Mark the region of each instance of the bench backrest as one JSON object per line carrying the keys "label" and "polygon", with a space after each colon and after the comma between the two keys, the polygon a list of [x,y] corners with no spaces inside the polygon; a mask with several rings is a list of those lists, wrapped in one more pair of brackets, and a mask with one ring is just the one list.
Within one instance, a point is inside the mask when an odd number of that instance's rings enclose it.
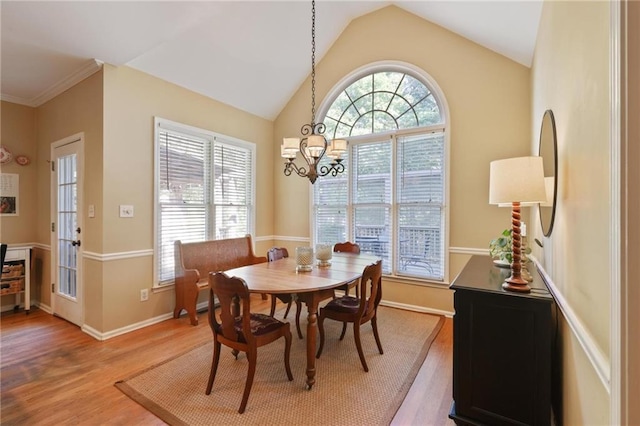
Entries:
{"label": "bench backrest", "polygon": [[234,268],[268,261],[265,257],[257,257],[253,252],[253,248],[251,235],[246,235],[245,237],[188,243],[183,243],[179,240],[174,242],[175,254],[175,273],[176,277],[182,276],[185,270],[194,269],[198,271],[201,279],[208,277],[209,272],[225,271]]}

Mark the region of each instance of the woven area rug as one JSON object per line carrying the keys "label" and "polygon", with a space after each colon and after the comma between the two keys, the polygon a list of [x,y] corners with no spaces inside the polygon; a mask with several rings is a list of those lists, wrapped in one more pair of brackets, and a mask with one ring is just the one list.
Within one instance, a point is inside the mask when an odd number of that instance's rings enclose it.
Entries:
{"label": "woven area rug", "polygon": [[[361,338],[369,372],[365,373],[360,363],[350,324],[343,342],[338,340],[342,324],[331,320],[325,320],[325,346],[321,358],[316,360],[316,383],[310,392],[306,387],[306,342],[297,338],[293,321],[291,325],[293,337],[290,363],[294,377],[292,383],[287,380],[283,359],[284,339],[259,348],[257,370],[245,413],[238,414],[248,365],[243,352],[236,361],[229,348],[224,347],[212,392],[208,397],[205,393],[212,356],[212,343],[203,345],[115,384],[124,393],[167,423],[173,425],[208,425],[212,424],[235,425],[378,425],[389,424],[401,404],[444,321],[443,317],[380,306],[378,313],[378,324],[384,355],[379,354],[370,324],[362,325]],[[282,319],[282,310],[275,315]],[[302,325],[306,333],[306,319]]]}

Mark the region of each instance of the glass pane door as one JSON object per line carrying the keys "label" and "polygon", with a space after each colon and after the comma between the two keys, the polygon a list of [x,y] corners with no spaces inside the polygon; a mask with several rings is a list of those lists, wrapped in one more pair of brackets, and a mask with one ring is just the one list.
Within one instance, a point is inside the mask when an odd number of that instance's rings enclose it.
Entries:
{"label": "glass pane door", "polygon": [[77,252],[76,248],[79,241],[77,237],[78,230],[77,215],[77,157],[75,153],[58,159],[58,230],[58,293],[75,299],[77,295]]}

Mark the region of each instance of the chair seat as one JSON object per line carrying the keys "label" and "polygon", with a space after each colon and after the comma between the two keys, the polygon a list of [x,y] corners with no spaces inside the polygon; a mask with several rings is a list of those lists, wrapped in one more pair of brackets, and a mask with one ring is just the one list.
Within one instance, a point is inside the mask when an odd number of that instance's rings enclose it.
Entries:
{"label": "chair seat", "polygon": [[350,313],[355,313],[359,310],[360,301],[358,298],[350,296],[344,296],[331,300],[324,308],[335,312]]}
{"label": "chair seat", "polygon": [[[250,313],[250,325],[252,334],[256,336],[267,334],[285,325],[286,323],[280,321],[268,315],[256,313]],[[243,336],[242,329],[242,316],[236,318],[234,325],[235,330],[238,334],[238,341],[247,343]],[[221,326],[216,332],[222,333]]]}

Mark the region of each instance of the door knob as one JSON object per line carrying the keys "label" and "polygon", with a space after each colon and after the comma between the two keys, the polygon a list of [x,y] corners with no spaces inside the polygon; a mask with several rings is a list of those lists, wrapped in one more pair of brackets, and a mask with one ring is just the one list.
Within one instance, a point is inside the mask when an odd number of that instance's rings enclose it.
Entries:
{"label": "door knob", "polygon": [[71,242],[72,246],[78,246],[78,248],[81,244],[81,241],[79,240],[75,241],[73,241]]}

